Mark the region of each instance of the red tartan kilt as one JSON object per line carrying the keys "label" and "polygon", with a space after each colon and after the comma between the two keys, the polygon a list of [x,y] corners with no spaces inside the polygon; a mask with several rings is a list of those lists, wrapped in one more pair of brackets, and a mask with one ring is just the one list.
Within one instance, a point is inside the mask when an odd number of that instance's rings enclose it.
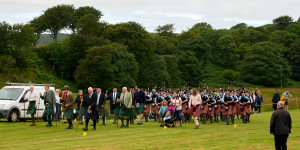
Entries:
{"label": "red tartan kilt", "polygon": [[191,113],[191,116],[195,117],[199,117],[200,115],[200,110],[201,110],[200,106],[191,106],[191,111],[190,109]]}
{"label": "red tartan kilt", "polygon": [[215,110],[213,106],[211,107],[212,109],[211,113],[208,108],[207,114],[212,115],[214,114],[214,110]]}
{"label": "red tartan kilt", "polygon": [[216,113],[220,113],[221,109],[221,106],[219,102],[218,105],[217,103],[218,107],[216,110],[213,106],[214,111],[215,115]]}
{"label": "red tartan kilt", "polygon": [[188,108],[186,111],[186,106],[189,104],[183,104],[182,107],[182,111],[184,114],[191,113],[191,108]]}
{"label": "red tartan kilt", "polygon": [[225,107],[227,106],[225,106],[223,111],[223,115],[232,115],[232,106],[230,104],[228,107],[228,111],[225,111]]}
{"label": "red tartan kilt", "polygon": [[207,114],[208,110],[208,105],[206,105],[208,104],[204,105],[204,109],[202,110],[200,107],[200,114]]}
{"label": "red tartan kilt", "polygon": [[225,109],[225,104],[223,109],[221,106],[223,104],[220,104],[220,112],[222,112],[222,115],[224,113]]}
{"label": "red tartan kilt", "polygon": [[236,108],[237,114],[241,114],[240,105],[240,103],[236,103]]}
{"label": "red tartan kilt", "polygon": [[248,113],[253,113],[252,108],[252,106],[251,105],[247,105],[248,109]]}
{"label": "red tartan kilt", "polygon": [[158,105],[156,104],[154,108],[151,104],[151,111],[155,112],[153,113],[158,113],[158,109],[157,111],[158,107]]}
{"label": "red tartan kilt", "polygon": [[248,113],[248,107],[247,106],[243,106],[244,108],[244,110],[240,112],[243,113],[241,114]]}
{"label": "red tartan kilt", "polygon": [[232,114],[236,114],[237,111],[236,106],[235,104],[232,108]]}
{"label": "red tartan kilt", "polygon": [[150,112],[150,108],[152,104],[153,103],[149,104],[144,105],[146,106],[146,110],[145,108],[144,113],[149,113]]}

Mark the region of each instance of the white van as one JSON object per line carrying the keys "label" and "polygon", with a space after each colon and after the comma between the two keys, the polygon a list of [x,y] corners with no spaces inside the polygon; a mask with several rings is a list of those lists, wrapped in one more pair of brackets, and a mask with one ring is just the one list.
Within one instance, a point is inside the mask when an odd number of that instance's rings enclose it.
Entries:
{"label": "white van", "polygon": [[[10,86],[7,86],[3,87],[0,91],[0,118],[4,118],[8,119],[9,122],[15,122],[19,120],[21,121],[22,120],[31,119],[31,115],[30,114],[26,114],[29,103],[29,102],[24,100],[24,97],[29,90],[30,92],[30,85],[34,85],[34,92],[35,90],[38,94],[40,93],[44,94],[45,90],[43,84],[39,84],[21,83],[5,83]],[[39,98],[40,101],[39,106],[37,102],[37,109],[35,117],[42,118],[45,120],[44,112],[45,108],[44,104],[44,100],[40,99]],[[56,91],[55,90],[55,88],[50,85],[50,90]]]}

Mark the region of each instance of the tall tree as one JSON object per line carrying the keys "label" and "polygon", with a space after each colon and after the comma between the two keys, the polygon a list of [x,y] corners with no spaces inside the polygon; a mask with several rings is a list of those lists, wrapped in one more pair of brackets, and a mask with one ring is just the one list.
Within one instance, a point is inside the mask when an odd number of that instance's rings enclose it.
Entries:
{"label": "tall tree", "polygon": [[299,60],[300,56],[300,38],[298,38],[291,46],[290,50],[287,56],[288,61],[292,68],[292,73],[291,77],[295,80],[300,81],[300,58]]}
{"label": "tall tree", "polygon": [[174,29],[174,24],[165,24],[167,25],[160,26],[160,25],[155,29],[157,33],[161,36],[175,36],[174,32],[175,28]]}
{"label": "tall tree", "polygon": [[277,18],[276,17],[273,21],[273,24],[276,24],[279,30],[282,30],[286,28],[286,26],[293,22],[293,18],[291,16],[283,15],[285,16],[281,16]]}

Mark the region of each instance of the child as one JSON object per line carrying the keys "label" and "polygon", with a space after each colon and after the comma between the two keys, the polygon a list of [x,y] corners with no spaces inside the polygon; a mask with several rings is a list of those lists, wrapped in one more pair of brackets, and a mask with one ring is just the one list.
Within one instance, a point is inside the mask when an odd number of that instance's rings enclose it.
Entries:
{"label": "child", "polygon": [[163,118],[164,122],[164,125],[168,127],[171,127],[168,125],[173,123],[171,117],[172,119],[172,115],[171,110],[168,110],[166,113],[165,117]]}
{"label": "child", "polygon": [[160,123],[161,119],[165,113],[168,106],[167,107],[167,102],[168,101],[164,100],[162,101],[162,105],[159,111],[159,121]]}

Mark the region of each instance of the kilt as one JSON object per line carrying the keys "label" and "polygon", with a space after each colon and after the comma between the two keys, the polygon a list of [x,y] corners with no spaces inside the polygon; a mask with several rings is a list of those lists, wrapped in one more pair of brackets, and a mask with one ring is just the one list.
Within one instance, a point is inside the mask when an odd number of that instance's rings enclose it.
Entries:
{"label": "kilt", "polygon": [[232,114],[236,114],[237,112],[236,105],[232,106]]}
{"label": "kilt", "polygon": [[236,103],[236,112],[237,114],[241,114],[240,105],[240,103]]}
{"label": "kilt", "polygon": [[83,107],[82,106],[80,114],[83,115],[87,114],[86,113],[86,109],[87,108]]}
{"label": "kilt", "polygon": [[208,115],[212,115],[215,114],[214,111],[215,110],[213,106],[208,108],[213,108],[212,109],[212,111],[208,111],[210,110],[208,109],[207,113]]}
{"label": "kilt", "polygon": [[219,109],[220,107],[220,112],[223,114],[225,110],[225,105],[223,103],[224,107],[223,109],[221,106],[222,104],[220,102],[219,106],[220,105]]}
{"label": "kilt", "polygon": [[99,116],[97,111],[95,110],[93,111],[91,112],[93,113],[88,113],[86,110],[85,118],[88,119],[92,119],[93,120],[98,118],[98,116]]}
{"label": "kilt", "polygon": [[26,114],[36,114],[36,108],[35,107],[36,101],[30,101],[29,104]]}
{"label": "kilt", "polygon": [[136,113],[144,113],[144,106],[145,104],[144,103],[140,103],[140,107],[138,109],[135,105],[135,109]]}
{"label": "kilt", "polygon": [[154,108],[152,104],[151,106],[151,111],[156,114],[158,114],[158,103],[157,105],[156,103]]}
{"label": "kilt", "polygon": [[99,115],[100,116],[108,116],[108,112],[105,107],[99,107],[99,113],[98,111]]}
{"label": "kilt", "polygon": [[252,107],[251,104],[246,106],[248,107],[248,113],[251,114],[249,113],[253,113]]}
{"label": "kilt", "polygon": [[204,107],[203,111],[200,107],[200,114],[207,114],[208,110],[208,105],[206,104],[202,106],[204,106]]}
{"label": "kilt", "polygon": [[64,113],[65,117],[69,118],[73,118],[73,109],[69,109],[67,110],[66,108],[65,115]]}
{"label": "kilt", "polygon": [[46,108],[45,112],[46,110],[46,116],[53,115],[54,115],[54,111],[53,104],[49,104],[49,106],[50,107]]}
{"label": "kilt", "polygon": [[121,108],[119,108],[119,115],[123,117],[128,117],[132,116],[132,109],[131,108],[127,108],[125,111]]}
{"label": "kilt", "polygon": [[220,103],[215,104],[219,107],[216,109],[214,109],[214,113],[217,114],[215,113],[220,113],[221,107]]}
{"label": "kilt", "polygon": [[188,114],[191,113],[191,109],[190,108],[186,109],[186,107],[189,105],[186,103],[182,105],[182,111],[184,114]]}
{"label": "kilt", "polygon": [[116,107],[114,108],[110,108],[110,114],[117,114],[118,112],[118,108]]}
{"label": "kilt", "polygon": [[248,107],[245,105],[243,106],[244,108],[243,112],[242,110],[241,112],[242,114],[247,113],[248,113]]}
{"label": "kilt", "polygon": [[146,104],[146,110],[145,108],[144,113],[149,113],[150,112],[150,108],[152,104],[153,103],[148,103],[150,104]]}
{"label": "kilt", "polygon": [[225,106],[223,111],[223,115],[232,115],[232,106],[230,105],[227,106],[228,107],[228,111],[225,111],[225,107],[227,107]]}
{"label": "kilt", "polygon": [[200,115],[200,108],[201,110],[200,105],[196,106],[191,106],[191,116],[195,117],[199,117]]}

